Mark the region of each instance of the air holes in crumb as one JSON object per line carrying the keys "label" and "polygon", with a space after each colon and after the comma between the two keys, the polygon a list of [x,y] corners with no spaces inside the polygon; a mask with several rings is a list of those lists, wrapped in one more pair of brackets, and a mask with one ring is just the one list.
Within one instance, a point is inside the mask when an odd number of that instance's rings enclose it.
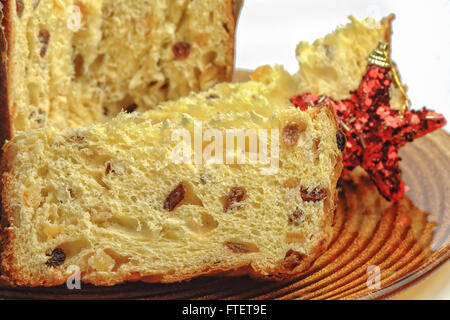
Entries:
{"label": "air holes in crumb", "polygon": [[88,264],[90,268],[96,271],[103,272],[107,272],[111,271],[114,267],[116,263],[116,261],[109,255],[104,252],[104,250],[96,250],[95,254],[92,255],[88,260]]}
{"label": "air holes in crumb", "polygon": [[183,201],[182,204],[187,204],[194,205],[203,207],[203,204],[200,198],[198,197],[192,184],[188,182],[186,182],[184,183],[185,187],[185,196]]}
{"label": "air holes in crumb", "polygon": [[38,229],[39,231],[37,234],[38,241],[42,243],[47,242],[55,238],[65,230],[64,226],[60,224],[52,224],[48,222],[43,222],[45,223],[41,223]]}
{"label": "air holes in crumb", "polygon": [[204,234],[210,232],[218,227],[219,223],[215,220],[213,216],[206,212],[202,212],[200,213],[201,217],[201,222],[200,224],[192,220],[188,222],[188,225],[189,229],[198,234]]}
{"label": "air holes in crumb", "polygon": [[70,258],[73,257],[79,253],[83,250],[90,248],[90,246],[89,242],[85,239],[78,239],[80,240],[71,241],[62,243],[57,247],[60,248],[65,252],[66,258]]}
{"label": "air holes in crumb", "polygon": [[216,228],[217,228],[219,224],[214,218],[212,215],[203,212],[202,214],[201,212],[202,218],[202,227],[203,225],[202,231],[205,232],[211,231]]}
{"label": "air holes in crumb", "polygon": [[180,226],[176,225],[164,225],[161,231],[161,236],[165,239],[172,240],[176,241],[180,239],[185,235],[185,231]]}
{"label": "air holes in crumb", "polygon": [[132,232],[136,232],[138,229],[139,225],[139,221],[135,218],[130,217],[121,215],[117,216],[114,216],[109,220],[112,225],[116,225],[121,227]]}
{"label": "air holes in crumb", "polygon": [[214,62],[217,56],[217,52],[215,51],[210,51],[206,53],[205,53],[202,58],[204,65],[207,65]]}

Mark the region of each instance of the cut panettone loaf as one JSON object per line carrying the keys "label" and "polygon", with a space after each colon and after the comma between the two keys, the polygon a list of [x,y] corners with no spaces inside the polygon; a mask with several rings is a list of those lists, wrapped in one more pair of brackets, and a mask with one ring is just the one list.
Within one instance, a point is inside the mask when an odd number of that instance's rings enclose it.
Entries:
{"label": "cut panettone loaf", "polygon": [[[247,272],[258,277],[284,279],[305,270],[327,246],[330,240],[335,204],[336,183],[342,169],[341,154],[337,144],[337,123],[332,111],[326,106],[300,111],[288,101],[296,91],[296,81],[280,67],[264,67],[256,72],[252,81],[240,84],[221,84],[204,93],[194,94],[143,113],[121,114],[111,121],[60,132],[50,127],[30,131],[13,139],[4,146],[3,172],[3,250],[1,254],[2,278],[11,284],[29,286],[50,286],[65,283],[76,265],[81,272],[81,281],[99,285],[112,285],[126,281],[174,282],[205,274]],[[244,156],[244,160],[231,159],[225,151],[233,140],[239,145],[239,129],[250,130],[236,157]],[[198,135],[199,125],[204,136],[202,142]],[[236,129],[229,140],[227,129]],[[179,137],[187,137],[182,144]]]}
{"label": "cut panettone loaf", "polygon": [[[295,75],[299,83],[299,91],[324,95],[339,100],[350,98],[350,91],[357,89],[366,70],[367,63],[366,59],[377,46],[380,41],[390,44],[392,32],[392,22],[396,16],[392,14],[378,22],[371,18],[367,18],[361,21],[352,16],[349,17],[351,22],[311,44],[303,41],[297,46],[297,57],[300,67],[299,72]],[[391,108],[401,109],[407,100],[399,87],[392,85],[391,90]],[[406,91],[406,87],[402,86],[402,90]]]}
{"label": "cut panettone loaf", "polygon": [[147,110],[168,99],[175,99],[192,91],[204,90],[219,82],[232,80],[234,55],[234,37],[235,23],[232,0],[163,0],[159,1],[143,0],[2,0],[3,9],[0,13],[3,30],[0,30],[2,48],[0,117],[2,121],[2,141],[12,138],[18,131],[42,127],[49,123],[57,129],[66,129],[111,118],[123,109],[129,112]]}

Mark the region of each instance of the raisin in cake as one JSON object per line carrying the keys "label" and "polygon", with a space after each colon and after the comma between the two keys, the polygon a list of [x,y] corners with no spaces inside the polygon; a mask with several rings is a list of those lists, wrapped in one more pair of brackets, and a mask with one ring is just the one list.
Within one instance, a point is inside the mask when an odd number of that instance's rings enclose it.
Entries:
{"label": "raisin in cake", "polygon": [[[350,23],[337,29],[323,38],[316,40],[312,44],[302,41],[297,47],[297,59],[301,68],[296,75],[299,82],[299,92],[308,92],[328,96],[338,100],[350,98],[350,91],[357,89],[366,69],[367,63],[366,58],[377,46],[380,41],[390,44],[392,32],[392,22],[396,16],[392,14],[378,22],[371,18],[367,18],[361,21],[352,16],[349,17]],[[405,96],[402,92],[406,92],[406,86],[399,87],[394,85],[391,88],[391,108],[401,109],[406,102]]]}
{"label": "raisin in cake", "polygon": [[[37,129],[15,137],[4,146],[3,173],[3,249],[1,255],[2,279],[13,285],[34,286],[51,286],[65,283],[74,266],[80,268],[82,281],[99,285],[114,285],[124,281],[175,282],[206,274],[245,272],[263,278],[286,279],[306,269],[329,244],[336,197],[336,184],[342,168],[342,156],[337,144],[337,124],[332,110],[326,106],[300,111],[288,101],[296,91],[296,81],[280,67],[258,69],[251,81],[239,84],[221,84],[208,91],[189,96],[143,113],[121,114],[110,121],[60,132],[52,127]],[[267,135],[257,136],[258,148],[252,148],[248,139],[238,155],[249,156],[269,145],[267,154],[271,160],[266,163],[246,163],[197,161],[194,155],[176,163],[172,155],[181,143],[172,134],[179,128],[192,135],[200,120],[204,134],[211,129],[224,134],[226,129],[260,130]],[[213,141],[223,141],[213,152],[209,149],[213,140],[204,139],[199,148],[215,156],[229,144],[217,137]],[[188,139],[184,145],[193,150],[196,143]]]}
{"label": "raisin in cake", "polygon": [[192,91],[204,90],[218,82],[231,80],[234,56],[234,35],[235,23],[232,0],[165,0],[159,1],[137,0],[2,0],[3,9],[0,13],[3,28],[0,32],[2,49],[0,119],[2,124],[1,141],[11,138],[16,132],[49,124],[59,129],[65,129],[111,118],[123,109],[128,112],[148,110],[165,100],[178,98]]}

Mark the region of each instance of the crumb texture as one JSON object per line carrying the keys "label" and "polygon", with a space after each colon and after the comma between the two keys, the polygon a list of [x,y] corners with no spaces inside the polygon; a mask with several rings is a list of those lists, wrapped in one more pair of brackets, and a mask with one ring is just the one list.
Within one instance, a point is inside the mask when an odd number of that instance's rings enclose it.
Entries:
{"label": "crumb texture", "polygon": [[218,82],[231,80],[234,55],[234,22],[231,0],[165,0],[161,1],[147,0],[11,0],[8,19],[10,23],[8,70],[9,74],[8,85],[9,107],[13,133],[31,128],[39,128],[49,124],[59,129],[71,128],[93,122],[110,119],[122,110],[129,112],[152,109],[161,102],[187,95],[191,91],[205,90]]}
{"label": "crumb texture", "polygon": [[[196,275],[242,269],[261,277],[283,278],[304,270],[318,254],[324,250],[330,240],[335,198],[336,183],[341,171],[341,153],[338,149],[336,120],[328,107],[319,107],[301,111],[290,104],[289,99],[295,92],[296,81],[280,67],[265,67],[254,73],[254,80],[240,84],[220,84],[206,92],[190,95],[177,101],[164,103],[157,108],[143,113],[121,113],[111,121],[60,132],[51,127],[41,128],[16,137],[5,145],[2,201],[9,225],[2,230],[7,243],[2,253],[3,276],[11,283],[30,286],[63,284],[67,278],[66,270],[73,264],[80,268],[83,281],[101,285],[111,285],[130,280],[170,282],[188,279]],[[262,173],[270,164],[223,164],[186,162],[175,164],[171,158],[180,141],[171,137],[175,130],[182,128],[193,135],[195,121],[202,121],[203,131],[235,129],[273,130],[279,132],[279,138],[268,134],[267,145],[279,142],[279,168],[277,174]],[[254,153],[246,139],[244,154]],[[204,140],[201,150],[208,150],[209,142]],[[259,149],[263,147],[263,140],[258,140]]]}

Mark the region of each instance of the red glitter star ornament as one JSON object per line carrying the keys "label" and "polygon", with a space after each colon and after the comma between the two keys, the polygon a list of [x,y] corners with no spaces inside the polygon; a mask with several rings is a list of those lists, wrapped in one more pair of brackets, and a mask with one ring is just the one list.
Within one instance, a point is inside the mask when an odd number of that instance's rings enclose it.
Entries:
{"label": "red glitter star ornament", "polygon": [[397,150],[407,143],[428,133],[444,126],[446,122],[443,116],[425,108],[416,111],[405,108],[401,111],[390,108],[390,86],[395,81],[399,84],[396,72],[392,67],[387,51],[387,44],[380,42],[379,46],[367,59],[369,63],[358,89],[352,92],[349,99],[338,101],[328,97],[307,93],[294,96],[290,101],[302,110],[312,107],[328,105],[332,106],[347,139],[344,155],[344,175],[359,166],[366,170],[382,195],[388,200],[395,202],[399,201],[404,197],[405,185],[402,180],[399,165],[400,158]]}

